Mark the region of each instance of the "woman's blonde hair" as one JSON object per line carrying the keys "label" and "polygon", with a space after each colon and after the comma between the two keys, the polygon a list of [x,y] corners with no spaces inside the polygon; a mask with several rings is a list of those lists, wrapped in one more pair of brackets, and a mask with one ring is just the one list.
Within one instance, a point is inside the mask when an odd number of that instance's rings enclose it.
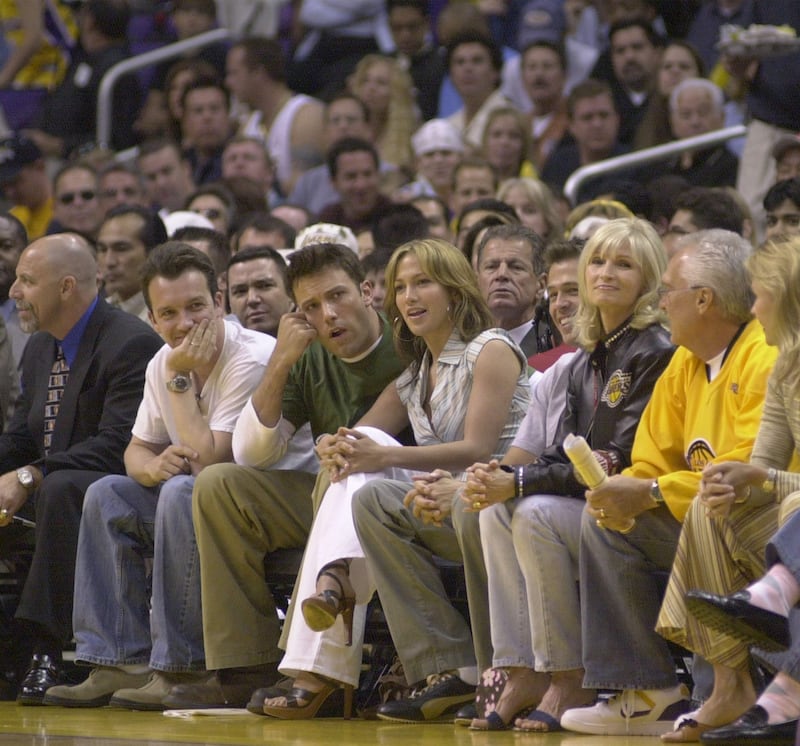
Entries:
{"label": "woman's blonde hair", "polygon": [[774,368],[774,373],[778,381],[791,387],[799,394],[797,389],[800,384],[800,237],[794,236],[767,241],[746,259],[746,267],[751,279],[759,282],[774,299],[775,307],[774,329],[775,341],[780,353]]}
{"label": "woman's blonde hair", "polygon": [[450,296],[450,317],[463,342],[469,342],[481,332],[495,325],[488,307],[478,287],[475,275],[469,263],[461,251],[447,241],[431,238],[411,241],[403,244],[395,250],[385,270],[386,292],[384,307],[392,322],[396,350],[404,359],[419,364],[427,350],[424,340],[414,335],[406,324],[397,307],[395,285],[399,263],[408,255],[415,255],[423,271],[429,278],[443,286]]}
{"label": "woman's blonde hair", "polygon": [[516,187],[520,188],[529,200],[535,204],[544,217],[547,227],[547,234],[542,237],[546,243],[563,237],[563,221],[556,201],[550,188],[539,179],[524,177],[508,179],[502,182],[497,190],[496,197],[499,201],[504,201],[509,192]]}
{"label": "woman's blonde hair", "polygon": [[643,284],[641,293],[635,304],[630,317],[630,326],[635,329],[643,329],[655,323],[663,323],[664,317],[658,306],[658,290],[666,264],[666,254],[658,234],[649,222],[637,218],[619,218],[601,226],[586,243],[581,253],[578,269],[578,281],[580,301],[574,324],[577,331],[578,345],[590,350],[612,329],[603,329],[599,308],[589,301],[585,275],[590,261],[596,255],[603,257],[614,254],[623,249],[628,250],[642,274]]}
{"label": "woman's blonde hair", "polygon": [[[380,153],[382,160],[402,168],[411,169],[414,160],[411,144],[411,137],[417,127],[419,115],[416,104],[414,83],[409,73],[401,67],[395,59],[379,54],[366,54],[358,63],[348,81],[349,88],[357,95],[359,88],[363,83],[370,68],[377,64],[384,64],[391,70],[390,83],[391,94],[385,121],[385,129],[375,144]],[[370,112],[370,124],[374,124],[373,116]]]}

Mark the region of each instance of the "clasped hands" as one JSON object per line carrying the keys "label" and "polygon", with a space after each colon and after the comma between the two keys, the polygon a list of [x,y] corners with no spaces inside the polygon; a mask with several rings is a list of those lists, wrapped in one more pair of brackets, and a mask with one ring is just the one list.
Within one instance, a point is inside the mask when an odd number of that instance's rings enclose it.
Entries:
{"label": "clasped hands", "polygon": [[328,473],[332,482],[340,482],[350,475],[359,472],[368,473],[382,470],[386,465],[385,452],[388,447],[380,445],[363,433],[353,428],[340,427],[335,434],[325,435],[320,438],[315,449],[321,465]]}
{"label": "clasped hands", "polygon": [[749,498],[752,487],[760,486],[767,479],[767,470],[762,467],[752,464],[732,461],[708,464],[703,470],[698,492],[698,499],[704,504],[707,517],[728,517],[734,504],[745,502]]}

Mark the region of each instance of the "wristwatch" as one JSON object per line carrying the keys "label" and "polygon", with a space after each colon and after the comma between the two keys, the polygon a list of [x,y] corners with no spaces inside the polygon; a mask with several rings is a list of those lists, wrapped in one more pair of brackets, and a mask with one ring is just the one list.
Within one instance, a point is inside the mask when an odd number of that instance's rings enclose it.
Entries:
{"label": "wristwatch", "polygon": [[35,486],[35,481],[33,473],[28,468],[18,468],[16,474],[18,481],[26,490],[32,490]]}
{"label": "wristwatch", "polygon": [[657,508],[665,504],[665,500],[659,486],[657,479],[653,479],[649,492],[650,496],[656,504]]}
{"label": "wristwatch", "polygon": [[178,373],[171,379],[166,382],[166,386],[169,391],[175,393],[184,393],[188,391],[192,388],[192,382],[190,376],[186,374]]}

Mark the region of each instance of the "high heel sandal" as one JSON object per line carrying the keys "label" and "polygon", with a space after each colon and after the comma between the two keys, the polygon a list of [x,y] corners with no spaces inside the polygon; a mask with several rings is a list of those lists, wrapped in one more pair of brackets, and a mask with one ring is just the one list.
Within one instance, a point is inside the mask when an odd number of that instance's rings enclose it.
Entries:
{"label": "high heel sandal", "polygon": [[331,578],[339,586],[339,590],[327,589],[321,591],[315,595],[304,600],[301,605],[302,614],[309,628],[318,632],[328,629],[335,623],[337,616],[341,614],[345,630],[346,646],[352,646],[352,632],[355,597],[346,596],[342,582],[332,569],[344,570],[345,574],[349,573],[349,563],[344,559],[325,565],[320,571],[317,577],[317,581],[324,576]]}
{"label": "high heel sandal", "polygon": [[[263,713],[268,716],[279,719],[309,719],[313,718],[333,694],[343,688],[344,694],[344,699],[342,708],[344,720],[348,720],[352,718],[353,695],[353,686],[326,681],[321,689],[316,692],[296,687],[281,695],[285,698],[285,704],[281,706],[263,704]],[[301,705],[301,701],[306,703]]]}

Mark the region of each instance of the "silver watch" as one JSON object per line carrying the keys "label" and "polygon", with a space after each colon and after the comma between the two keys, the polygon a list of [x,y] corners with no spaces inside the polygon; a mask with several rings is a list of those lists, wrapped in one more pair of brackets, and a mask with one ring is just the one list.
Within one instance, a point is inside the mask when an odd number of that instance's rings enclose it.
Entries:
{"label": "silver watch", "polygon": [[26,490],[32,490],[35,486],[35,481],[33,473],[28,468],[18,468],[16,474],[18,481]]}
{"label": "silver watch", "polygon": [[169,391],[175,393],[184,393],[188,391],[192,388],[192,382],[190,376],[186,374],[178,373],[171,379],[166,382],[166,386]]}

